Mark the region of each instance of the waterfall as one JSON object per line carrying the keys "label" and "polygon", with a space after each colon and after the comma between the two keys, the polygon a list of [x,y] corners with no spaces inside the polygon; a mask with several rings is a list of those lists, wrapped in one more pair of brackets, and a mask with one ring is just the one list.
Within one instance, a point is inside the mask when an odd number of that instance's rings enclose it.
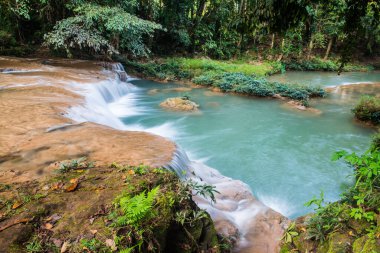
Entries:
{"label": "waterfall", "polygon": [[[268,234],[268,230],[284,226],[280,222],[276,222],[265,216],[269,214],[274,215],[278,215],[256,199],[254,197],[248,186],[243,182],[226,177],[221,174],[215,169],[211,168],[200,162],[190,160],[185,151],[178,147],[171,162],[165,167],[170,170],[175,172],[181,179],[194,181],[200,184],[206,184],[213,185],[218,192],[215,194],[216,202],[212,204],[211,200],[201,196],[195,196],[194,200],[200,208],[205,209],[212,217],[219,232],[235,240],[239,248],[249,247],[252,235],[250,233],[258,227]],[[121,118],[128,119],[128,116],[134,115],[143,114],[145,109],[138,106],[139,94],[140,89],[131,84],[126,82],[121,79],[110,78],[91,85],[84,85],[73,83],[69,86],[70,89],[84,96],[85,100],[84,104],[69,108],[66,116],[78,122],[88,121],[112,127],[121,130],[143,131],[153,133],[165,137],[173,138],[176,132],[170,122],[151,128],[145,128],[140,125],[131,125],[122,121]],[[274,245],[278,245],[278,238],[271,234],[265,238]],[[122,72],[124,70],[120,64],[113,64],[115,70]],[[270,223],[270,226],[266,226],[263,230],[263,222]],[[261,217],[258,223],[256,217],[260,216]]]}
{"label": "waterfall", "polygon": [[129,78],[129,77],[126,72],[123,65],[120,63],[116,63],[104,62],[102,65],[104,68],[113,72],[116,73],[120,81],[125,82],[127,82]]}

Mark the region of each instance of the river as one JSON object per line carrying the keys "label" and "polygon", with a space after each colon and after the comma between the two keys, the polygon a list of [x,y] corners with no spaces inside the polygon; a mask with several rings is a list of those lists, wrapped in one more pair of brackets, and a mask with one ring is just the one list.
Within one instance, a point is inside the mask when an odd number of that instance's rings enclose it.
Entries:
{"label": "river", "polygon": [[[111,110],[122,118],[125,125],[151,129],[160,128],[159,133],[174,140],[187,151],[191,159],[200,160],[211,167],[215,168],[228,177],[240,180],[248,184],[256,197],[268,206],[288,217],[295,218],[313,210],[303,205],[314,196],[319,196],[320,192],[324,192],[326,201],[336,201],[347,186],[352,183],[351,169],[341,162],[332,162],[330,158],[335,151],[342,149],[349,151],[362,152],[367,148],[374,130],[354,121],[351,109],[362,93],[380,94],[380,88],[374,84],[366,85],[347,86],[348,83],[364,83],[380,81],[380,73],[345,73],[339,76],[334,73],[322,72],[286,72],[288,73],[271,77],[272,80],[287,82],[304,83],[308,85],[331,86],[339,86],[331,90],[327,98],[314,100],[311,105],[320,110],[320,114],[300,111],[287,107],[285,102],[272,99],[259,99],[227,94],[215,93],[203,88],[190,89],[175,83],[164,84],[143,80],[131,81],[138,88],[134,92],[135,107],[131,114],[129,99],[111,104]],[[169,97],[187,95],[200,106],[200,113],[191,113],[169,112],[159,107],[159,103]]]}

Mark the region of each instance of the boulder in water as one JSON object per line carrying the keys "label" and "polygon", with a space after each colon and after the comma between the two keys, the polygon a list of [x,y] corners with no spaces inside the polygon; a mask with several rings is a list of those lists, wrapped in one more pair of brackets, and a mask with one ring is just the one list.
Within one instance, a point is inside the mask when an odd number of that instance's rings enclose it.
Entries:
{"label": "boulder in water", "polygon": [[194,102],[190,100],[186,97],[176,97],[172,98],[169,98],[164,101],[165,102],[160,103],[160,106],[167,109],[177,111],[197,111],[199,107],[199,105]]}

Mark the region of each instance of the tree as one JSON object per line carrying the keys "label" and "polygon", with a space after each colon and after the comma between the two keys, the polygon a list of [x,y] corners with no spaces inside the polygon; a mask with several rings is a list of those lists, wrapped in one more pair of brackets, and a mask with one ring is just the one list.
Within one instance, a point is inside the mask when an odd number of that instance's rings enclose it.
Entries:
{"label": "tree", "polygon": [[119,49],[121,49],[135,56],[146,56],[149,51],[144,42],[144,36],[152,36],[153,32],[158,29],[162,29],[161,25],[149,21],[143,20],[133,15],[128,13],[119,7],[111,7],[92,4],[83,4],[74,9],[75,16],[59,21],[52,31],[45,36],[46,44],[57,50],[61,49],[65,50],[68,56],[72,56],[73,50],[84,50],[88,52],[92,52],[110,55],[117,54]]}

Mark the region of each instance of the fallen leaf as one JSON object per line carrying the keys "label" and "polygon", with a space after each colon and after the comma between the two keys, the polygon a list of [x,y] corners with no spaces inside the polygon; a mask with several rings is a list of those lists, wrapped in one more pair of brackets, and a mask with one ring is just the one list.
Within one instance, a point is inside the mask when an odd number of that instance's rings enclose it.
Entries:
{"label": "fallen leaf", "polygon": [[95,219],[96,218],[90,218],[90,224],[94,224],[93,223]]}
{"label": "fallen leaf", "polygon": [[66,192],[70,192],[75,191],[78,186],[78,180],[74,181],[72,180],[74,179],[70,180],[70,183],[65,189]]}
{"label": "fallen leaf", "polygon": [[134,175],[135,173],[135,171],[133,170],[129,170],[128,173],[130,175]]}
{"label": "fallen leaf", "polygon": [[60,183],[56,183],[52,185],[51,189],[53,190],[57,190],[61,188],[62,188],[63,184],[62,182],[58,182]]}
{"label": "fallen leaf", "polygon": [[105,242],[107,246],[111,248],[112,251],[116,251],[117,249],[115,241],[111,239],[107,239]]}
{"label": "fallen leaf", "polygon": [[90,230],[90,231],[93,235],[97,233],[97,230]]}
{"label": "fallen leaf", "polygon": [[354,235],[353,231],[349,231],[349,233],[347,233],[351,236],[355,236]]}
{"label": "fallen leaf", "polygon": [[70,183],[76,184],[74,183],[78,183],[78,179],[76,178],[72,179],[71,178]]}
{"label": "fallen leaf", "polygon": [[53,228],[53,224],[49,223],[45,223],[44,226],[44,228],[49,230]]}
{"label": "fallen leaf", "polygon": [[12,209],[16,209],[20,207],[20,205],[21,207],[23,203],[21,203],[17,201],[12,205]]}

